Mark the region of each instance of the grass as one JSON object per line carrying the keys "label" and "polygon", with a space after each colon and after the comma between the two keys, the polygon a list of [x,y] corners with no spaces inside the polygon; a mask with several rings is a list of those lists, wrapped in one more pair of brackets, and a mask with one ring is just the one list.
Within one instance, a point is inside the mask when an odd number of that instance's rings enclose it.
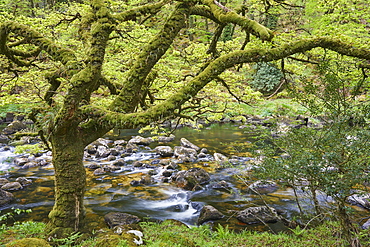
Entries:
{"label": "grass", "polygon": [[[218,226],[213,232],[208,225],[197,227],[188,227],[175,221],[167,220],[161,224],[153,223],[140,223],[144,234],[144,246],[153,247],[191,247],[200,246],[205,247],[228,246],[236,246],[241,247],[245,246],[252,247],[274,246],[279,247],[339,247],[348,245],[342,237],[339,224],[335,222],[327,222],[315,228],[296,231],[293,230],[289,233],[272,234],[267,232],[254,232],[246,231],[239,233],[235,233],[226,227]],[[45,233],[45,224],[36,222],[29,221],[29,222],[18,223],[10,227],[2,227],[0,231],[0,246],[17,239],[28,238],[46,238]],[[57,246],[94,247],[102,247],[100,243],[105,242],[110,246],[129,246],[126,241],[121,239],[115,242],[117,244],[111,245],[108,237],[102,241],[102,236],[98,237],[93,237],[86,239],[78,244],[72,244],[73,237],[69,239],[67,237],[63,243]],[[363,246],[370,246],[369,230],[361,232]]]}

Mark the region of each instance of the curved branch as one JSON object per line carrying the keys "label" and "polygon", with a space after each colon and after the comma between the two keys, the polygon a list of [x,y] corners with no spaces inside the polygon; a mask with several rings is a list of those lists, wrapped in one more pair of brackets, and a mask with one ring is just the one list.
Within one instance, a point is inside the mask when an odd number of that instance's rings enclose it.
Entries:
{"label": "curved branch", "polygon": [[214,0],[202,0],[203,3],[209,6],[210,10],[217,19],[222,23],[232,23],[238,25],[250,33],[251,33],[262,40],[271,41],[274,36],[272,31],[255,21],[242,16],[233,11],[229,9],[222,8],[218,2]]}
{"label": "curved branch", "polygon": [[136,20],[136,18],[142,16],[146,14],[155,14],[166,4],[171,1],[166,0],[158,3],[149,4],[137,7],[123,12],[115,15],[113,15],[113,18],[118,21],[124,22],[125,21],[132,20]]}
{"label": "curved branch", "polygon": [[195,77],[185,86],[165,101],[142,112],[125,114],[109,111],[105,108],[95,108],[92,106],[87,106],[82,110],[87,114],[94,112],[94,116],[89,117],[98,117],[100,122],[108,127],[133,128],[141,127],[159,119],[173,115],[174,110],[178,108],[192,97],[193,97],[205,86],[219,75],[225,70],[232,67],[237,64],[263,61],[267,62],[280,59],[298,53],[304,52],[318,47],[330,49],[340,54],[363,59],[370,60],[370,50],[360,48],[356,48],[351,45],[342,42],[337,39],[323,38],[316,38],[303,40],[288,44],[272,49],[251,49],[242,51],[238,51],[219,57],[208,65],[208,67]]}

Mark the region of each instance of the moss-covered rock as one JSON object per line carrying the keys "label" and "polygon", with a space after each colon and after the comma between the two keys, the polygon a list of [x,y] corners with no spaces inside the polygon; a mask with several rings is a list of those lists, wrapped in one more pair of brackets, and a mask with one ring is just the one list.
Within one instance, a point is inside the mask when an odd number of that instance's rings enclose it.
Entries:
{"label": "moss-covered rock", "polygon": [[16,240],[6,244],[6,247],[49,247],[52,245],[49,245],[47,241],[43,239],[33,238],[23,238],[25,239]]}

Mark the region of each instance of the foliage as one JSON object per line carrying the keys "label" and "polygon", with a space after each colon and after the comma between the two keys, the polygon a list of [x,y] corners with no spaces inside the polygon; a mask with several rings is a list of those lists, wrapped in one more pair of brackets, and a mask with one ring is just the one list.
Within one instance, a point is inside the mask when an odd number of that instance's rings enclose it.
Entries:
{"label": "foliage", "polygon": [[256,71],[253,77],[253,82],[252,80],[251,85],[255,90],[260,91],[266,94],[267,93],[271,93],[276,90],[279,85],[280,85],[283,75],[282,73],[277,67],[270,63],[260,62],[262,63],[257,63],[254,67],[255,71]]}

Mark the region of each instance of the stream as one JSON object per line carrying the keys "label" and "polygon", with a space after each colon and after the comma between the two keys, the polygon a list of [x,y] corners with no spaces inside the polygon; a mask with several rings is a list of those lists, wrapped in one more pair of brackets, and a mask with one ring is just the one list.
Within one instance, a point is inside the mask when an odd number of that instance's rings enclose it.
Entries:
{"label": "stream", "polygon": [[[200,162],[180,164],[181,168],[186,169],[193,167],[201,167],[211,174],[211,182],[202,189],[195,191],[187,191],[176,187],[172,184],[164,182],[160,178],[164,168],[155,164],[161,159],[152,149],[159,143],[154,143],[147,147],[140,147],[139,151],[123,158],[128,165],[122,166],[116,171],[101,175],[94,175],[92,170],[87,169],[87,190],[85,196],[86,217],[90,226],[95,229],[106,227],[104,220],[104,215],[110,212],[122,212],[132,214],[140,217],[156,220],[175,219],[183,222],[188,225],[196,225],[200,210],[205,205],[211,205],[228,216],[215,222],[215,224],[228,225],[231,229],[238,230],[248,229],[261,231],[270,230],[277,232],[286,230],[285,226],[280,222],[267,225],[260,224],[252,225],[246,225],[238,221],[230,212],[239,211],[250,206],[261,206],[267,204],[281,212],[283,216],[289,219],[299,214],[292,188],[280,188],[273,192],[260,196],[253,193],[247,188],[251,181],[239,177],[250,170],[251,150],[251,144],[259,134],[249,128],[241,129],[238,125],[228,124],[216,124],[200,131],[189,128],[182,128],[175,131],[175,140],[169,143],[164,144],[172,147],[180,145],[180,138],[184,137],[201,148],[207,148],[210,154],[218,152],[230,157],[235,156],[241,161],[238,166],[222,167],[212,162],[206,163]],[[18,177],[25,177],[32,180],[32,184],[20,190],[12,192],[16,199],[13,203],[5,205],[0,208],[2,213],[11,211],[11,208],[32,209],[31,213],[14,216],[17,221],[31,220],[47,222],[49,212],[52,208],[54,201],[53,169],[51,165],[37,167],[26,169],[20,169],[10,162],[11,158],[16,156],[12,150],[0,150],[0,169],[8,180],[13,181]],[[128,140],[133,136],[139,135],[136,130],[123,130],[112,133],[107,138]],[[146,185],[133,186],[130,182],[148,174],[153,174],[154,183]],[[312,203],[305,199],[301,191],[302,196],[301,201],[303,208],[308,211],[313,211]],[[92,163],[109,164],[114,161],[86,159],[83,163],[87,166]],[[214,189],[214,185],[223,180],[230,185],[227,189]],[[149,165],[146,167],[133,167],[132,164],[136,161],[141,161]],[[319,198],[322,203],[331,203],[324,195]],[[353,206],[360,214],[365,214],[366,210]]]}

